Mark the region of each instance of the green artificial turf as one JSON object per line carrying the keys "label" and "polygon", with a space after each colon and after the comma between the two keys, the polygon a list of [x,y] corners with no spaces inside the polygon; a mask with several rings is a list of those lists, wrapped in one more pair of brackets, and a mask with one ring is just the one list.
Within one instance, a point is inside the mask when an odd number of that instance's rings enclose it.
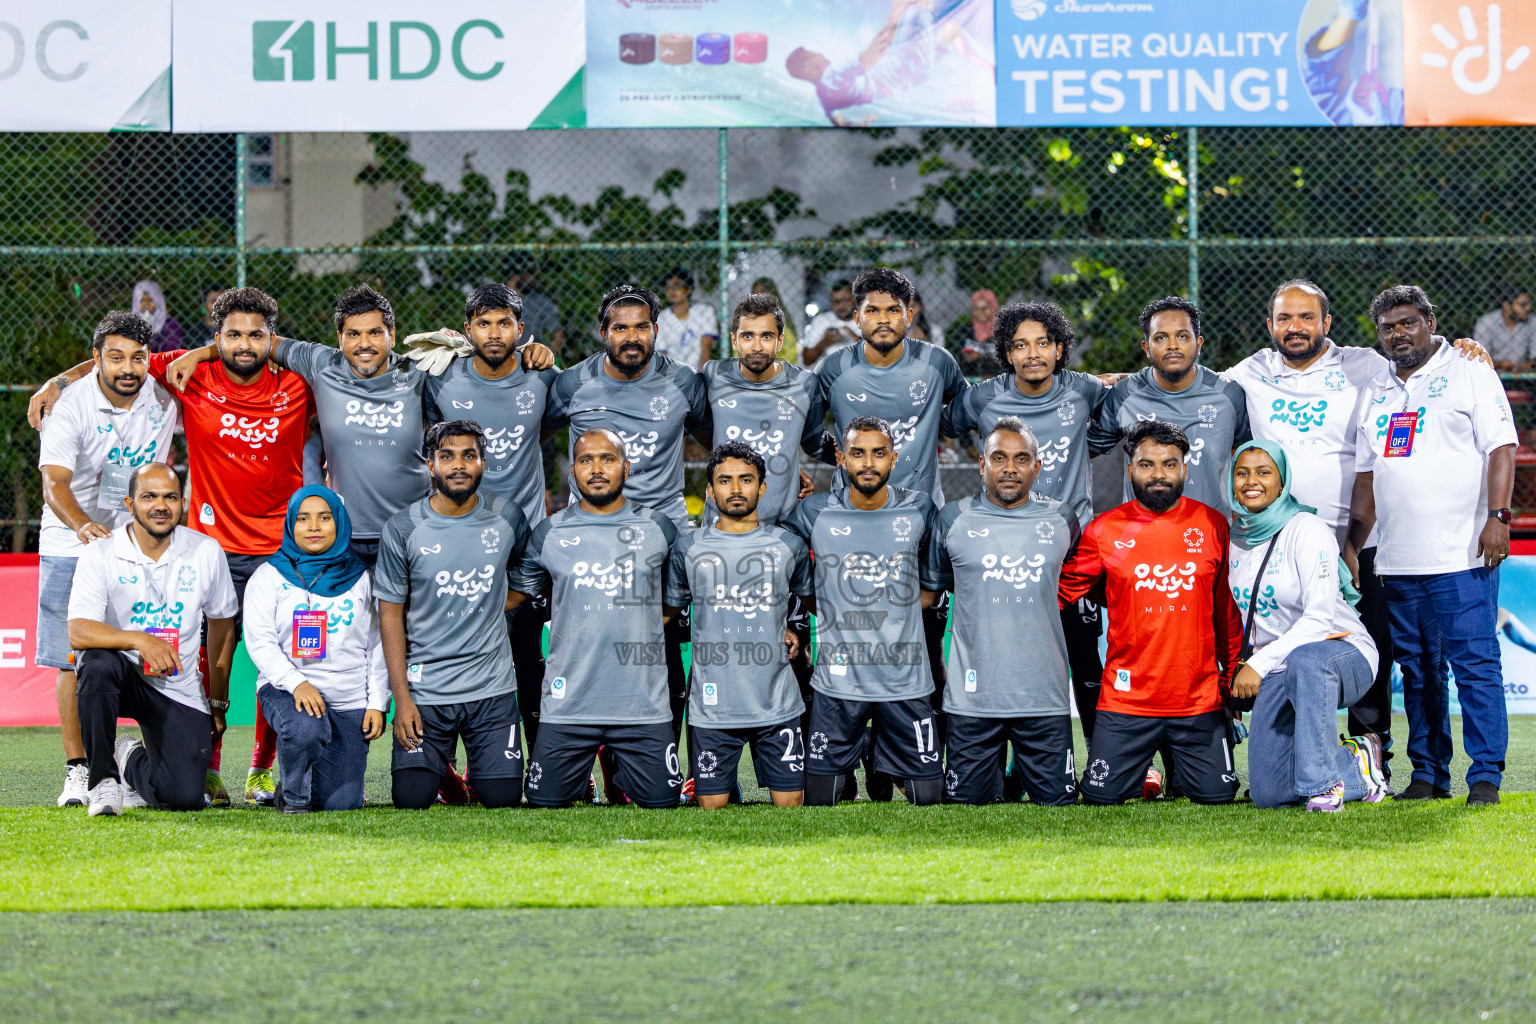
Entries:
{"label": "green artificial turf", "polygon": [[[1517,718],[1504,805],[1469,810],[1462,801],[1349,807],[1338,815],[1191,805],[1183,800],[1112,808],[1011,806],[914,808],[902,802],[793,810],[756,805],[711,812],[688,809],[660,812],[605,806],[546,811],[438,807],[423,813],[374,806],[361,811],[291,817],[249,807],[180,815],[141,811],[106,820],[43,805],[0,810],[0,910],[144,910],[331,907],[683,906],[717,904],[998,902],[1055,900],[1336,899],[1536,895],[1536,794],[1513,791],[1530,783],[1536,722]],[[3,796],[48,800],[57,782],[45,732],[5,736]],[[383,744],[375,744],[370,794],[387,800]],[[249,733],[232,737],[225,763],[240,764]]]}
{"label": "green artificial turf", "polygon": [[1536,1017],[1531,951],[1536,934],[1536,904],[1521,899],[1371,903],[1131,904],[1083,903],[949,907],[832,906],[490,911],[374,910],[127,914],[0,914],[0,1021],[257,1020],[296,1024],[345,1020],[474,1021],[790,1021],[1343,1021],[1359,1022],[1528,1021]]}

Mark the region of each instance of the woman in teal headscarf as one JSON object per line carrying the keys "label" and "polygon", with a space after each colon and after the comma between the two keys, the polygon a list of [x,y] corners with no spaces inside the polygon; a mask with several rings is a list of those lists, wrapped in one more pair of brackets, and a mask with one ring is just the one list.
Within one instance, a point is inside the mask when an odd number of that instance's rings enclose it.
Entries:
{"label": "woman in teal headscarf", "polygon": [[258,671],[258,694],[261,710],[275,730],[281,770],[277,804],[287,813],[361,808],[369,742],[383,734],[389,695],[370,576],[350,547],[351,523],[340,497],[326,486],[307,486],[290,497],[280,550],[253,574],[247,586],[244,607],[244,633],[247,649]]}
{"label": "woman in teal headscarf", "polygon": [[1249,723],[1249,784],[1252,801],[1261,808],[1305,804],[1308,810],[1337,811],[1349,800],[1380,801],[1387,793],[1381,766],[1381,739],[1372,733],[1337,743],[1336,711],[1355,703],[1373,683],[1378,651],[1352,607],[1358,599],[1341,564],[1333,528],[1290,494],[1290,468],[1283,447],[1271,441],[1251,441],[1236,449],[1230,468],[1234,513],[1229,555],[1229,583],[1245,624],[1244,658],[1232,678],[1233,697],[1255,699]]}

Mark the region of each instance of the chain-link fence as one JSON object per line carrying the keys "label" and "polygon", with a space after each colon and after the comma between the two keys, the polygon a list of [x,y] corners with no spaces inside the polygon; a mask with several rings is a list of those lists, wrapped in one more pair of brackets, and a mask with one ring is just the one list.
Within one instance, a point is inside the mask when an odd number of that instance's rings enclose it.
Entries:
{"label": "chain-link fence", "polygon": [[[778,290],[801,337],[813,313],[830,307],[829,285],[879,261],[904,269],[920,286],[925,334],[961,354],[971,345],[972,294],[1054,300],[1070,311],[1080,337],[1076,358],[1086,370],[1131,370],[1142,363],[1135,314],[1147,300],[1173,292],[1196,298],[1207,311],[1203,362],[1221,369],[1268,342],[1263,323],[1267,296],[1280,280],[1303,275],[1321,282],[1334,298],[1334,337],[1344,344],[1373,344],[1364,313],[1371,296],[1390,283],[1421,283],[1440,307],[1442,331],[1465,336],[1507,289],[1536,281],[1536,149],[1532,129],[1167,129],[698,130],[488,133],[209,135],[0,134],[0,338],[0,380],[7,384],[6,515],[13,551],[35,546],[40,499],[35,436],[24,420],[25,397],[44,377],[86,356],[91,328],[106,310],[130,306],[137,281],[157,282],[169,320],[160,337],[166,345],[204,341],[209,293],[240,283],[259,285],[279,299],[283,334],[328,338],[331,298],[356,282],[371,282],[392,299],[403,334],[461,322],[464,294],[478,283],[512,278],[528,300],[528,325],[568,363],[594,350],[597,296],[622,279],[659,287],[671,268],[690,271],[696,301],[723,309],[755,286]],[[1533,430],[1529,389],[1511,383],[1523,431]],[[1516,499],[1536,508],[1536,474],[1521,473]]]}

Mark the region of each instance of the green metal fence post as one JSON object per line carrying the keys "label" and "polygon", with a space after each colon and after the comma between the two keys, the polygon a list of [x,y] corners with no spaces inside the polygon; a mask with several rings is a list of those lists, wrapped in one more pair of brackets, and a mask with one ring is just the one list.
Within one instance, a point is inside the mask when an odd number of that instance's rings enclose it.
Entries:
{"label": "green metal fence post", "polygon": [[1198,157],[1198,127],[1187,127],[1187,162],[1186,177],[1188,221],[1188,295],[1191,302],[1199,304],[1199,180]]}
{"label": "green metal fence post", "polygon": [[728,357],[730,352],[728,333],[728,276],[730,260],[729,245],[728,174],[728,130],[721,127],[718,131],[719,162],[718,167],[718,189],[719,193],[717,274],[718,278],[718,321],[720,328],[720,336],[717,342],[717,353],[722,358]]}
{"label": "green metal fence post", "polygon": [[235,201],[236,283],[236,287],[247,287],[246,220],[246,163],[247,151],[245,133],[236,134]]}

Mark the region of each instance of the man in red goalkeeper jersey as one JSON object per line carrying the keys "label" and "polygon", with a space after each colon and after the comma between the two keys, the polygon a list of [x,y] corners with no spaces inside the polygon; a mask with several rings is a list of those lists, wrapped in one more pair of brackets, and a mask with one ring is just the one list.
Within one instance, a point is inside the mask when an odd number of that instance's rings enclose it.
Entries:
{"label": "man in red goalkeeper jersey", "polygon": [[1140,795],[1154,753],[1162,746],[1173,754],[1173,785],[1196,803],[1229,803],[1237,786],[1223,692],[1241,645],[1242,623],[1227,584],[1228,523],[1218,511],[1182,495],[1190,444],[1181,429],[1164,422],[1143,422],[1124,438],[1134,499],[1092,521],[1062,571],[1059,595],[1063,607],[1087,595],[1107,607],[1108,651],[1095,728],[1080,789],[1086,803],[1118,803]]}

